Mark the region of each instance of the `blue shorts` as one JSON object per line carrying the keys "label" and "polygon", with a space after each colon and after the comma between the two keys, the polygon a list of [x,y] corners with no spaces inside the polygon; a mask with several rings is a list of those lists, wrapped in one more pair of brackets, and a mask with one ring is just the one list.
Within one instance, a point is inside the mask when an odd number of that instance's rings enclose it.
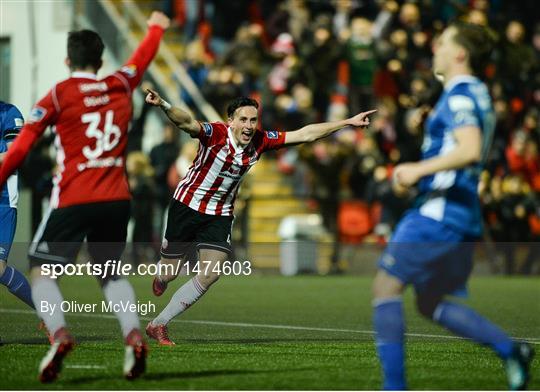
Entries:
{"label": "blue shorts", "polygon": [[378,266],[397,278],[405,285],[412,284],[418,294],[427,294],[435,296],[453,295],[460,296],[467,296],[466,283],[472,269],[472,260],[475,238],[459,232],[454,229],[428,217],[423,216],[416,210],[412,210],[404,216],[396,228],[388,246],[379,261]]}
{"label": "blue shorts", "polygon": [[5,207],[0,206],[0,260],[7,261],[13,240],[15,234],[17,219],[17,208]]}

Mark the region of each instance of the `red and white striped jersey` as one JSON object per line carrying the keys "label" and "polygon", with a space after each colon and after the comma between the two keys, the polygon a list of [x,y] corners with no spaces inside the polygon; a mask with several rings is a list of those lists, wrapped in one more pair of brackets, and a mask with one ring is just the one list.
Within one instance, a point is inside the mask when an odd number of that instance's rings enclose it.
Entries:
{"label": "red and white striped jersey", "polygon": [[174,198],[195,210],[205,214],[214,215],[229,216],[233,214],[234,203],[239,187],[244,176],[247,172],[259,159],[263,152],[282,147],[285,142],[285,133],[276,131],[256,131],[250,143],[242,148],[235,143],[231,129],[224,123],[217,122],[213,123],[202,123],[198,138],[200,142],[197,155],[187,174],[179,183],[174,194]]}

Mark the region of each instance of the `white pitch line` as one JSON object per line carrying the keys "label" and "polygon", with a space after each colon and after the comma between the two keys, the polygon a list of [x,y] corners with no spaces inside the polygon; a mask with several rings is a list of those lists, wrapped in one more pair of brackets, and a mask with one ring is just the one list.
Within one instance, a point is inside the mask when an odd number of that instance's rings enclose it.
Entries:
{"label": "white pitch line", "polygon": [[[173,322],[230,327],[253,328],[279,329],[292,330],[314,331],[323,332],[352,333],[370,335],[374,335],[375,331],[368,330],[340,329],[302,326],[271,324],[244,323],[201,320],[186,320],[179,319],[170,321]],[[457,336],[449,335],[414,333],[405,333],[405,335],[411,337],[428,338],[458,340],[467,340]],[[83,314],[85,313],[77,313],[67,312],[70,316],[110,319],[116,319],[116,316],[107,314],[93,313]],[[0,313],[35,314],[33,311],[20,309],[10,309],[0,308]],[[536,345],[540,345],[540,338],[534,337],[513,337],[513,339],[525,341]],[[154,320],[151,317],[140,317],[141,320],[147,321]]]}
{"label": "white pitch line", "polygon": [[103,369],[107,368],[105,366],[95,365],[67,365],[64,367],[68,368],[77,369]]}

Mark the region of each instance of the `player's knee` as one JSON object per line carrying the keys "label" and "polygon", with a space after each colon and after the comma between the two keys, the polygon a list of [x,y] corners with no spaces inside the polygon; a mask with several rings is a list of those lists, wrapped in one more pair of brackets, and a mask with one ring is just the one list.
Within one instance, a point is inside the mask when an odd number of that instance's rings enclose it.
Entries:
{"label": "player's knee", "polygon": [[3,260],[0,260],[0,277],[3,276],[4,273],[7,267],[7,263]]}
{"label": "player's knee", "polygon": [[372,289],[372,293],[374,298],[384,298],[393,297],[397,296],[401,294],[403,290],[403,284],[396,278],[390,275],[385,271],[379,270],[373,282]]}
{"label": "player's knee", "polygon": [[213,272],[209,271],[205,274],[198,274],[197,278],[200,284],[206,289],[207,289],[219,279],[220,275],[216,272]]}
{"label": "player's knee", "polygon": [[417,309],[421,315],[429,319],[432,319],[435,310],[441,299],[440,297],[426,296],[418,296],[416,299],[416,303]]}

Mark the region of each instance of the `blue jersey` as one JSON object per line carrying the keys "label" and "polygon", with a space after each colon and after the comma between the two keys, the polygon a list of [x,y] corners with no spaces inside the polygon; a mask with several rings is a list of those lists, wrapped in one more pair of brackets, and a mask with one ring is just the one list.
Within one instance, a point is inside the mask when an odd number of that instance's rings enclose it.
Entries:
{"label": "blue jersey", "polygon": [[[0,153],[5,153],[7,150],[7,144],[12,141],[16,137],[23,126],[24,122],[23,118],[19,110],[13,105],[0,101]],[[15,174],[10,176],[6,184],[1,191],[0,198],[0,207],[9,207],[16,208],[18,199],[18,192],[17,175]]]}
{"label": "blue jersey", "polygon": [[466,126],[474,126],[482,131],[482,161],[461,169],[444,171],[422,178],[419,184],[419,194],[415,205],[421,215],[431,218],[467,235],[478,236],[482,233],[481,211],[477,188],[482,165],[487,155],[493,136],[495,125],[495,118],[490,97],[486,86],[478,79],[472,76],[458,76],[450,81],[426,122],[422,155],[423,160],[446,154],[454,149],[456,145],[454,130]]}

